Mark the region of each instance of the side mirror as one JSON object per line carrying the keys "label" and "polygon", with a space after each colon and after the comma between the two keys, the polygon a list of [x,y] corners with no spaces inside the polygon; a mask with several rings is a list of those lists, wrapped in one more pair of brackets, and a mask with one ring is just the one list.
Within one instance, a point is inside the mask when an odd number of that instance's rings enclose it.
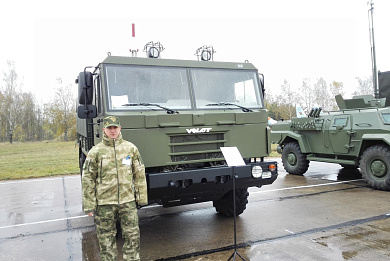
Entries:
{"label": "side mirror", "polygon": [[83,71],[85,72],[80,72],[78,78],[77,77],[78,89],[78,98],[79,104],[85,104],[90,105],[92,104],[93,96],[93,76],[91,72]]}
{"label": "side mirror", "polygon": [[83,119],[91,119],[97,117],[97,107],[94,105],[80,105],[77,110],[78,118]]}

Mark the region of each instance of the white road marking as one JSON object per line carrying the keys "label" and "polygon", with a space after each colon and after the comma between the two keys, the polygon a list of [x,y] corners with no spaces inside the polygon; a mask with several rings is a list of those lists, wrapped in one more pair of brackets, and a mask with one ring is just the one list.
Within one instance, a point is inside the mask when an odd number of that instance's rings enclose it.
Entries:
{"label": "white road marking", "polygon": [[347,183],[358,181],[364,180],[362,179],[357,179],[355,180],[343,181],[335,182],[320,184],[312,185],[300,186],[284,188],[271,190],[267,190],[252,192],[250,192],[250,194],[265,193],[270,192],[281,191],[297,189],[308,188],[316,187],[333,185]]}
{"label": "white road marking", "polygon": [[11,228],[19,227],[23,226],[34,225],[48,223],[61,221],[65,220],[69,220],[82,218],[89,217],[88,215],[80,215],[82,216],[78,216],[72,217],[62,218],[50,220],[42,221],[27,223],[12,225],[0,227],[0,229]]}

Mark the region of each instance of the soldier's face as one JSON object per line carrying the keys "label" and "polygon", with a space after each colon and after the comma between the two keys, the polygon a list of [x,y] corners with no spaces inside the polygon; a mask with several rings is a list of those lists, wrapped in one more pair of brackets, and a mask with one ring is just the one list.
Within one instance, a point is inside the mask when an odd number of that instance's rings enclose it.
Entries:
{"label": "soldier's face", "polygon": [[111,126],[110,127],[104,128],[103,129],[103,130],[107,137],[108,137],[112,139],[117,139],[120,133],[121,129],[121,127]]}

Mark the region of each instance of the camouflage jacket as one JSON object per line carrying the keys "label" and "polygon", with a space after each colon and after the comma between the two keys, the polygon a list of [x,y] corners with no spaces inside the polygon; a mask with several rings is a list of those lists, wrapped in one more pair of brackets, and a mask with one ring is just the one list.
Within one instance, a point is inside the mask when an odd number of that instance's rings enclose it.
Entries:
{"label": "camouflage jacket", "polygon": [[147,188],[145,174],[145,169],[139,152],[136,146],[130,142],[123,140],[121,133],[116,140],[109,139],[105,134],[102,141],[93,147],[89,152],[83,167],[82,181],[83,199],[83,208],[86,213],[96,210],[97,205],[103,205],[122,204],[136,200],[139,205],[143,205],[147,204]]}

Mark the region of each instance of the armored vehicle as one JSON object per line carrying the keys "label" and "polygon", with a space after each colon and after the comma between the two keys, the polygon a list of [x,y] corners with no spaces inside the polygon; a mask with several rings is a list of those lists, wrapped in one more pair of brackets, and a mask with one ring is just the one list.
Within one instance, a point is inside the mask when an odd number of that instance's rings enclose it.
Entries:
{"label": "armored vehicle", "polygon": [[336,95],[336,101],[339,107],[340,111],[322,112],[320,108],[313,108],[307,117],[294,118],[288,121],[282,121],[272,125],[271,138],[272,142],[279,144],[277,150],[282,156],[283,166],[289,174],[302,175],[308,170],[310,161],[317,161],[333,163],[337,163],[345,167],[360,168],[361,173],[366,182],[374,189],[385,190],[390,190],[390,109],[389,104],[390,100],[385,97],[390,89],[390,72],[379,73],[379,84],[382,94],[377,100],[371,95],[356,96],[351,99],[343,99],[341,95]]}
{"label": "armored vehicle", "polygon": [[[165,207],[211,201],[219,214],[233,216],[233,201],[232,177],[235,177],[237,215],[241,214],[246,208],[249,187],[259,187],[273,183],[277,177],[277,162],[263,160],[270,153],[270,131],[266,121],[268,116],[263,101],[263,78],[259,76],[257,69],[251,63],[241,63],[206,61],[192,61],[155,58],[109,56],[94,68],[87,67],[78,75],[79,101],[77,125],[80,169],[89,150],[102,139],[102,119],[110,114],[120,118],[123,138],[135,144],[141,153],[146,169],[149,204],[158,203]],[[227,166],[220,147],[237,147],[246,165],[234,167]]]}

